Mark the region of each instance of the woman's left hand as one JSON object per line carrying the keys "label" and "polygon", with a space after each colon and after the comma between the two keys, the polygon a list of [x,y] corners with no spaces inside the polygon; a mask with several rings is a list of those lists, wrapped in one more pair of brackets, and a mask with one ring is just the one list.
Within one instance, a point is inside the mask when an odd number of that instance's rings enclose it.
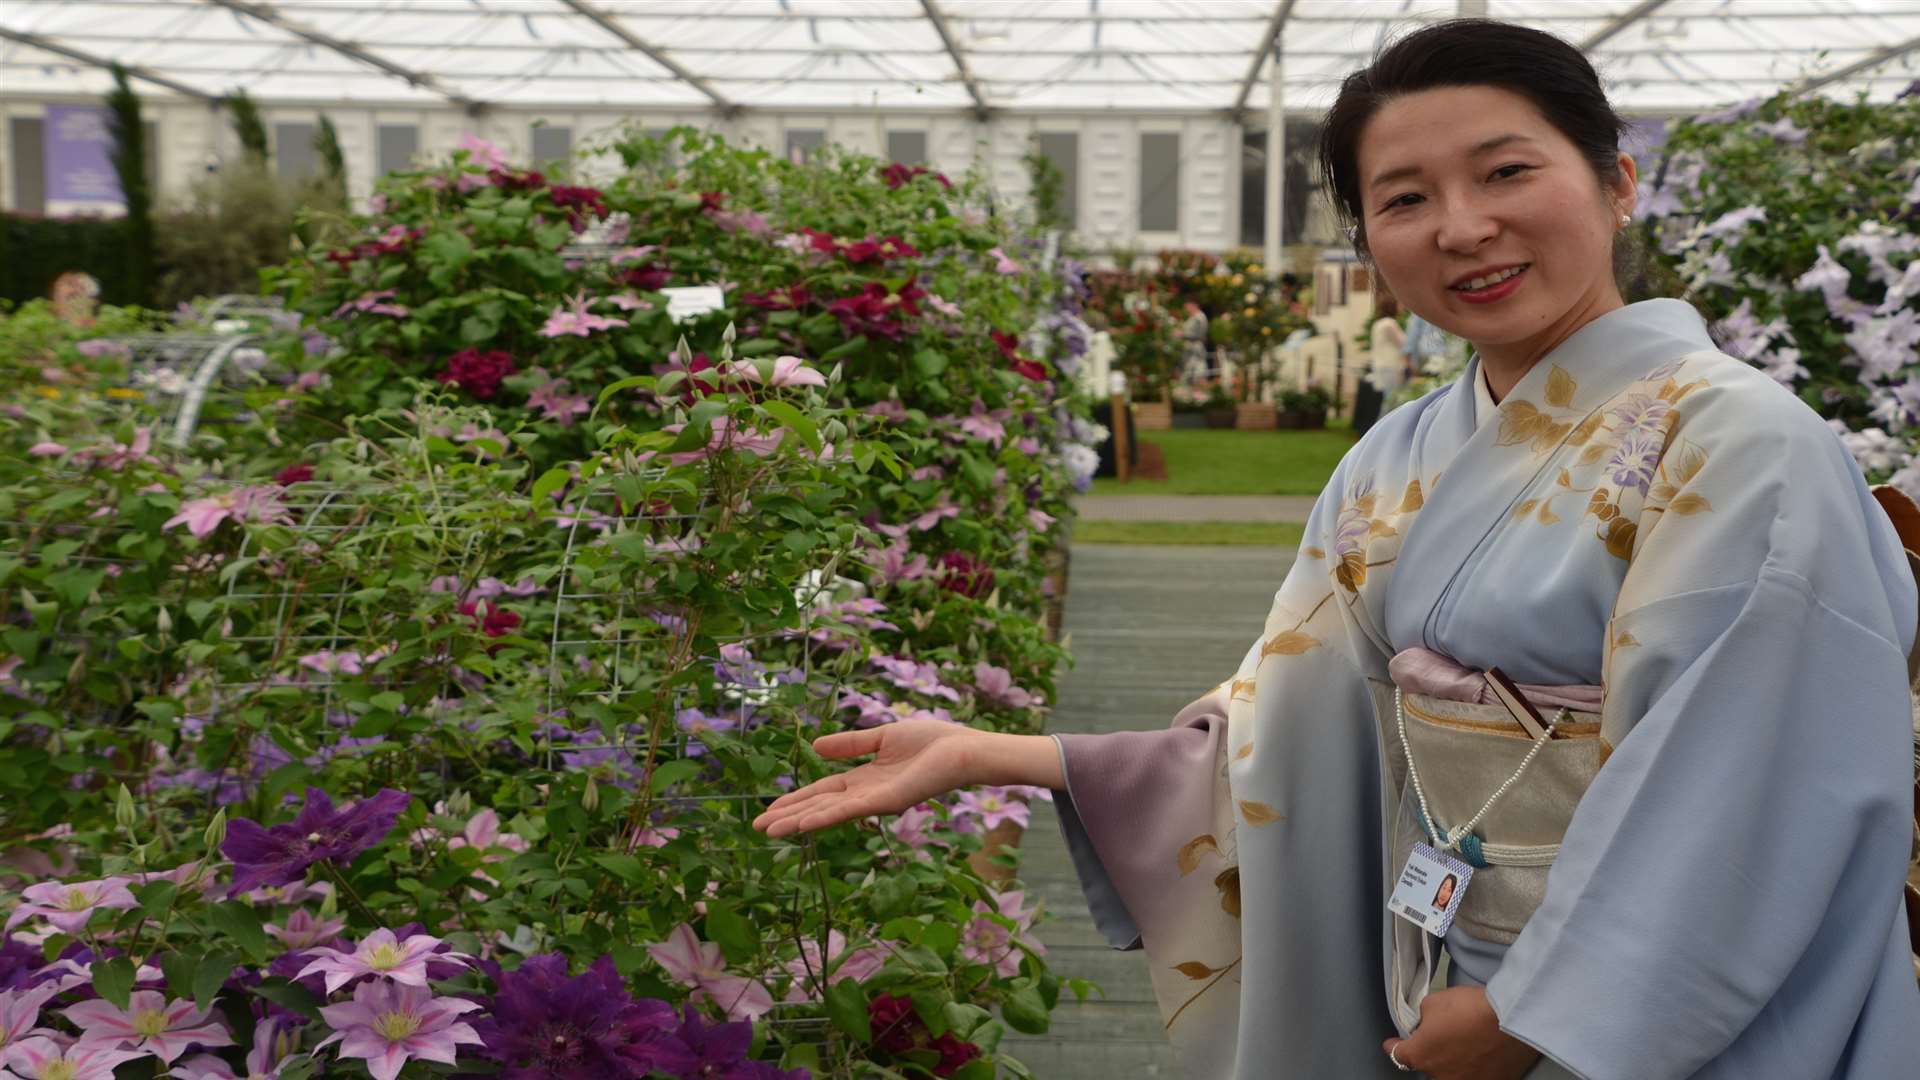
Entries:
{"label": "woman's left hand", "polygon": [[1420,1023],[1411,1036],[1387,1038],[1382,1048],[1408,1069],[1426,1074],[1434,1080],[1519,1080],[1541,1057],[1538,1051],[1501,1031],[1499,1021],[1481,988],[1460,987],[1430,993],[1422,1002]]}

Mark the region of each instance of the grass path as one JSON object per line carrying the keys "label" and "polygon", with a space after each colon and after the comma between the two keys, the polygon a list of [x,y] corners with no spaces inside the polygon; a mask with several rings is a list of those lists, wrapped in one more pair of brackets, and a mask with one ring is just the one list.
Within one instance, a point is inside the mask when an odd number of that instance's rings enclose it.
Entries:
{"label": "grass path", "polygon": [[1329,429],[1314,431],[1253,431],[1190,429],[1142,432],[1141,439],[1158,447],[1165,457],[1168,481],[1135,481],[1124,485],[1109,477],[1094,480],[1093,495],[1317,495],[1355,439],[1347,429]]}

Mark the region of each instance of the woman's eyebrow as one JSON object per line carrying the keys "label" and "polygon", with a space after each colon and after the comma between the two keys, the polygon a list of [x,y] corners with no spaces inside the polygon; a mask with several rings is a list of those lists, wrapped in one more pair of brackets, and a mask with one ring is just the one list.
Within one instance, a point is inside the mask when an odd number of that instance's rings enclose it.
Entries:
{"label": "woman's eyebrow", "polygon": [[[1519,133],[1507,133],[1488,138],[1472,147],[1468,152],[1467,157],[1477,157],[1517,142],[1533,143],[1533,138]],[[1409,165],[1385,171],[1375,176],[1369,183],[1369,189],[1395,181],[1419,175],[1423,170],[1418,165]]]}

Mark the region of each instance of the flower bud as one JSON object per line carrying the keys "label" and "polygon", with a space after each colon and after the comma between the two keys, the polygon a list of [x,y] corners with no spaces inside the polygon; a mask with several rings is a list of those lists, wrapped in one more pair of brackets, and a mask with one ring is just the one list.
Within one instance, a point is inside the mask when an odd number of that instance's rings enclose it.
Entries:
{"label": "flower bud", "polygon": [[581,798],[581,806],[590,813],[597,811],[600,801],[600,794],[597,784],[593,778],[589,776]]}
{"label": "flower bud", "polygon": [[227,826],[227,820],[224,807],[216,811],[216,814],[203,833],[207,848],[210,854],[218,851],[226,836]]}
{"label": "flower bud", "polygon": [[117,825],[130,833],[139,819],[130,790],[123,782],[117,791],[115,806],[115,820]]}
{"label": "flower bud", "polygon": [[165,606],[161,606],[157,611],[155,623],[156,627],[161,634],[166,634],[170,633],[173,625],[170,613]]}

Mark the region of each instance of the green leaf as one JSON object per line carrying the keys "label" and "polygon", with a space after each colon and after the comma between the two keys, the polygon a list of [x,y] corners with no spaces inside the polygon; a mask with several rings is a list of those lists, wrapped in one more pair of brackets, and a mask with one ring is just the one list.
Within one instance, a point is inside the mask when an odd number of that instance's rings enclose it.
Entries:
{"label": "green leaf", "polygon": [[282,1007],[316,1020],[320,1019],[319,1007],[320,1003],[308,990],[296,983],[276,977],[266,979],[249,989],[253,994]]}
{"label": "green leaf", "polygon": [[658,765],[654,770],[650,785],[652,792],[659,793],[673,785],[697,775],[701,770],[701,765],[697,762],[685,759],[678,759]]}
{"label": "green leaf", "polygon": [[126,1010],[135,981],[135,969],[130,958],[121,956],[94,963],[92,967],[92,987],[99,996],[121,1010]]}
{"label": "green leaf", "polygon": [[911,362],[915,372],[925,378],[933,378],[944,372],[948,366],[948,360],[943,354],[931,349],[922,349],[914,354]]}
{"label": "green leaf", "polygon": [[911,907],[918,890],[917,884],[909,874],[889,874],[879,878],[874,887],[873,896],[873,911],[876,918],[883,921],[906,913]]}
{"label": "green leaf", "polygon": [[618,853],[595,855],[593,861],[625,882],[636,885],[644,883],[650,876],[644,864],[634,856]]}
{"label": "green leaf", "polygon": [[200,964],[201,956],[198,952],[171,952],[160,957],[160,966],[166,977],[166,984],[170,996],[177,998],[191,997],[194,974]]}
{"label": "green leaf", "polygon": [[215,951],[204,957],[195,972],[193,983],[193,994],[197,1008],[207,1009],[242,958],[237,954],[225,951]]}
{"label": "green leaf", "polygon": [[920,940],[920,944],[942,957],[951,956],[959,943],[959,931],[952,922],[936,921],[927,926]]}
{"label": "green leaf", "polygon": [[614,381],[603,388],[598,395],[593,415],[598,413],[599,407],[615,395],[624,391],[640,387],[651,387],[657,384],[657,377],[649,375],[631,376]]}
{"label": "green leaf", "polygon": [[1047,1008],[1037,987],[1027,986],[1012,993],[1001,1003],[1001,1013],[1007,1024],[1016,1030],[1026,1034],[1044,1034],[1051,1024]]}
{"label": "green leaf", "polygon": [[946,1033],[949,1027],[944,1006],[950,1002],[950,994],[944,989],[923,989],[914,991],[909,995],[915,1012],[927,1026],[930,1035],[937,1038]]}
{"label": "green leaf", "polygon": [[871,1044],[873,1038],[866,994],[855,979],[846,979],[826,986],[825,999],[828,1016],[836,1026],[861,1045]]}
{"label": "green leaf", "polygon": [[551,496],[563,488],[572,479],[569,471],[563,468],[554,468],[546,471],[535,482],[531,490],[531,497],[536,513],[544,513],[552,508]]}
{"label": "green leaf", "polygon": [[139,901],[142,913],[149,918],[160,919],[170,907],[177,893],[177,886],[168,881],[154,881],[131,889]]}
{"label": "green leaf", "polygon": [[757,951],[758,938],[752,925],[729,906],[717,901],[709,901],[705,924],[708,939],[720,945],[728,959],[736,963],[742,963],[752,958]]}
{"label": "green leaf", "polygon": [[265,961],[268,957],[267,938],[260,919],[251,904],[230,902],[212,905],[207,910],[207,916],[214,926],[223,931],[251,957],[257,961]]}

